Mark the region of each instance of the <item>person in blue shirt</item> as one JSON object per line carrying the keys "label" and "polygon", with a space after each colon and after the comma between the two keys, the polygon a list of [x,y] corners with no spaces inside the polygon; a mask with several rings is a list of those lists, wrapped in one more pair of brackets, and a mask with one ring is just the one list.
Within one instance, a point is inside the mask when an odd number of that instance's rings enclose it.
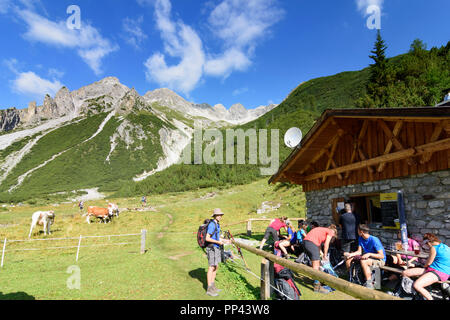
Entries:
{"label": "person in blue shirt", "polygon": [[293,246],[296,244],[297,240],[297,234],[294,229],[293,226],[289,220],[286,221],[288,235],[285,239],[279,242],[279,247],[283,253],[285,258],[286,257],[288,256],[287,248],[289,248],[294,252],[296,251],[295,250]]}
{"label": "person in blue shirt", "polygon": [[370,235],[370,230],[368,226],[364,224],[360,224],[358,230],[359,237],[358,242],[358,250],[354,252],[350,253],[347,252],[343,255],[347,258],[346,263],[350,268],[350,265],[356,256],[360,257],[360,262],[366,281],[364,285],[366,287],[372,289],[374,288],[372,278],[372,273],[370,269],[371,266],[377,266],[381,267],[385,265],[386,259],[386,255],[385,250],[381,242],[377,237]]}
{"label": "person in blue shirt", "polygon": [[296,237],[298,245],[299,244],[303,243],[303,240],[307,233],[306,231],[308,227],[308,226],[307,222],[303,220],[299,220],[298,225],[297,238]]}
{"label": "person in blue shirt", "polygon": [[414,283],[413,287],[418,292],[427,300],[433,300],[433,298],[429,292],[425,288],[436,282],[441,281],[446,282],[450,277],[450,249],[446,244],[442,243],[436,235],[430,233],[426,233],[423,238],[427,243],[430,248],[430,254],[423,268],[413,268],[403,271],[402,275],[408,277],[419,277]]}
{"label": "person in blue shirt", "polygon": [[208,244],[206,251],[207,256],[209,265],[207,273],[207,282],[208,286],[206,294],[212,296],[217,296],[220,289],[215,288],[215,280],[218,266],[221,261],[222,257],[221,251],[224,244],[231,244],[230,240],[225,239],[220,237],[220,226],[219,222],[224,214],[220,209],[216,208],[212,215],[212,219],[209,223],[207,230],[206,239],[205,239]]}

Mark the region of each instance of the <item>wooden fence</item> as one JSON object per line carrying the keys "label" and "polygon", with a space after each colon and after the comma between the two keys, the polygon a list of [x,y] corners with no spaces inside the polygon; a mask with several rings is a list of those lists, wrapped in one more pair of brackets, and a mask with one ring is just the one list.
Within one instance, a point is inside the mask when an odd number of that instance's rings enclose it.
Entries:
{"label": "wooden fence", "polygon": [[[77,248],[76,255],[76,261],[78,261],[80,252],[80,248],[102,246],[118,245],[139,244],[136,242],[120,242],[101,244],[81,245],[82,239],[99,238],[106,238],[110,239],[115,237],[119,237],[140,236],[140,253],[142,254],[146,252],[146,246],[147,230],[143,229],[141,233],[131,234],[109,235],[81,236],[77,237],[57,238],[32,239],[16,240],[8,240],[6,237],[3,242],[2,250],[0,267],[3,268],[5,257],[6,252],[21,251],[37,251],[44,250],[67,249],[71,249]],[[20,243],[38,241],[62,241],[64,240],[78,240],[78,244],[71,246],[59,246],[53,247],[33,248],[7,249],[7,243]]]}
{"label": "wooden fence", "polygon": [[316,270],[308,266],[290,261],[267,252],[244,244],[237,241],[233,241],[234,244],[245,250],[264,258],[261,265],[261,298],[264,300],[270,298],[270,288],[271,278],[273,275],[273,263],[276,263],[284,267],[288,268],[294,272],[319,281],[337,290],[347,294],[355,298],[365,300],[403,300],[399,298],[377,290],[369,289],[364,287],[333,276],[321,271]]}

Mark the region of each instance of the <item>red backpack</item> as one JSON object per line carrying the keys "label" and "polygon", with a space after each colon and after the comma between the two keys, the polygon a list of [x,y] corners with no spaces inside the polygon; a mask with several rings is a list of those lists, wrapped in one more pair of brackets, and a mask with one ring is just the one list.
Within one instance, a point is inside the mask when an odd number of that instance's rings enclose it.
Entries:
{"label": "red backpack", "polygon": [[199,227],[197,234],[197,241],[199,245],[201,248],[205,248],[208,246],[208,242],[206,240],[207,230],[210,223],[212,222],[215,224],[215,228],[214,233],[218,232],[217,231],[217,225],[214,221],[213,219],[206,219],[203,224]]}

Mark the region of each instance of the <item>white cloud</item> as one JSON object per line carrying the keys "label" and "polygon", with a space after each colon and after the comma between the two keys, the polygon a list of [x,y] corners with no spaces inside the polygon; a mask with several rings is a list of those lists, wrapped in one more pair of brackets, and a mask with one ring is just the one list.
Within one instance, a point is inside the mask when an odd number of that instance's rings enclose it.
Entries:
{"label": "white cloud", "polygon": [[164,42],[164,47],[165,51],[169,56],[180,59],[178,65],[168,66],[164,54],[158,52],[152,55],[145,63],[147,70],[146,75],[149,80],[153,80],[160,84],[183,92],[187,94],[192,91],[201,78],[205,61],[205,57],[202,45],[202,41],[194,30],[180,21],[178,22],[173,22],[170,17],[171,7],[170,1],[166,0],[158,0],[155,5],[155,15],[158,29]]}
{"label": "white cloud", "polygon": [[31,71],[24,72],[20,71],[19,63],[17,59],[11,58],[13,59],[4,60],[3,63],[10,71],[16,75],[15,79],[10,81],[11,87],[14,92],[27,95],[37,99],[40,99],[47,94],[54,96],[56,93],[63,85],[57,78],[62,77],[63,73],[56,69],[52,68],[48,70],[48,73],[52,79],[52,80],[45,79]]}
{"label": "white cloud", "polygon": [[223,41],[223,45],[225,49],[224,53],[218,56],[210,57],[205,69],[206,73],[213,76],[227,76],[234,71],[245,71],[251,64],[251,59],[259,40],[267,36],[270,27],[279,21],[284,15],[283,11],[275,6],[275,1],[271,0],[224,0],[212,11],[208,19],[210,27],[214,35]]}
{"label": "white cloud", "polygon": [[[176,90],[180,90],[187,94],[194,89],[204,76],[228,77],[234,71],[245,71],[252,63],[251,59],[259,41],[268,35],[270,27],[281,19],[284,12],[276,7],[275,0],[224,0],[214,7],[212,4],[208,6],[211,10],[208,20],[208,25],[214,36],[220,40],[222,52],[206,54],[201,38],[195,31],[180,20],[174,21],[171,16],[172,7],[170,0],[137,0],[141,4],[147,4],[155,1],[155,11],[156,27],[160,31],[164,44],[164,54],[160,52],[154,53],[145,63],[147,70],[146,74],[148,79]],[[166,55],[181,60],[177,65],[167,66]]]}
{"label": "white cloud", "polygon": [[49,20],[30,10],[23,10],[15,9],[18,15],[27,25],[27,30],[23,37],[31,41],[40,42],[48,45],[65,48],[76,49],[78,54],[97,75],[102,74],[101,65],[101,60],[110,53],[117,50],[118,46],[113,44],[107,39],[103,38],[96,28],[92,27],[88,22],[84,21],[81,29],[68,29],[65,21],[54,22]]}
{"label": "white cloud", "polygon": [[138,49],[140,48],[142,44],[148,37],[143,31],[141,26],[143,22],[143,16],[136,19],[132,19],[127,17],[122,21],[122,26],[125,33],[123,37],[127,43]]}
{"label": "white cloud", "polygon": [[358,10],[362,12],[364,16],[368,14],[366,10],[371,6],[375,5],[376,6],[380,8],[381,11],[383,4],[384,0],[356,0],[357,8]]}
{"label": "white cloud", "polygon": [[224,53],[214,58],[212,57],[206,62],[205,67],[205,73],[209,75],[214,76],[220,77],[222,76],[227,77],[231,72],[235,70],[242,71],[246,70],[251,64],[251,62],[247,56],[243,52],[237,48],[231,48]]}
{"label": "white cloud", "polygon": [[233,96],[237,96],[245,93],[249,91],[250,90],[246,87],[242,88],[236,89],[232,92]]}
{"label": "white cloud", "polygon": [[11,81],[13,90],[19,93],[38,98],[42,98],[46,94],[52,95],[53,97],[56,93],[63,85],[60,81],[56,80],[51,81],[46,79],[42,78],[33,72],[30,71],[26,72],[22,72],[17,74],[17,78]]}
{"label": "white cloud", "polygon": [[65,73],[64,72],[54,68],[50,68],[48,71],[48,75],[53,79],[59,79],[63,77]]}

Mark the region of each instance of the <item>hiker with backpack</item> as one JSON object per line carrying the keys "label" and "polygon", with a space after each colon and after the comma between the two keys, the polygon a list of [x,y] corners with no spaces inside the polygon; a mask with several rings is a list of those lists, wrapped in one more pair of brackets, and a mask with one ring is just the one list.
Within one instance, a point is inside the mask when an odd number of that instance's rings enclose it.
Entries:
{"label": "hiker with backpack", "polygon": [[261,251],[265,243],[269,238],[271,236],[274,242],[279,241],[279,232],[281,228],[284,228],[287,233],[287,228],[286,221],[288,221],[288,217],[283,217],[271,220],[270,224],[266,229],[264,236],[260,244],[259,248]]}
{"label": "hiker with backpack", "polygon": [[[336,225],[332,224],[328,227],[316,227],[309,232],[306,236],[303,241],[306,254],[308,255],[310,259],[312,264],[312,268],[316,270],[320,270],[321,254],[324,261],[327,261],[328,254],[328,250],[332,239],[337,237],[337,230]],[[321,285],[319,281],[315,279],[314,284],[314,292],[327,293],[330,291],[325,289]],[[321,248],[322,244],[324,247],[322,254]]]}
{"label": "hiker with backpack", "polygon": [[215,208],[213,212],[212,217],[214,219],[209,220],[207,225],[205,241],[207,245],[206,246],[206,253],[208,260],[207,283],[208,287],[206,293],[207,295],[214,296],[218,296],[218,293],[222,290],[215,288],[215,282],[216,274],[218,269],[218,265],[222,262],[222,252],[224,244],[231,244],[231,241],[220,237],[220,221],[224,214],[219,208]]}
{"label": "hiker with backpack", "polygon": [[359,237],[358,242],[358,248],[355,252],[349,253],[343,253],[346,258],[346,264],[350,270],[351,263],[354,263],[354,261],[359,261],[366,281],[364,286],[370,289],[374,289],[371,270],[370,269],[371,266],[377,266],[381,267],[385,265],[386,259],[386,255],[385,250],[379,238],[374,236],[370,235],[370,230],[368,226],[364,224],[360,224],[358,230]]}
{"label": "hiker with backpack", "polygon": [[413,284],[414,289],[422,295],[426,300],[433,300],[433,298],[429,292],[425,288],[439,281],[446,282],[450,276],[450,248],[445,244],[435,235],[427,232],[424,236],[424,240],[427,240],[430,248],[430,254],[423,268],[413,268],[403,271],[402,276],[411,278],[412,277],[419,277]]}

